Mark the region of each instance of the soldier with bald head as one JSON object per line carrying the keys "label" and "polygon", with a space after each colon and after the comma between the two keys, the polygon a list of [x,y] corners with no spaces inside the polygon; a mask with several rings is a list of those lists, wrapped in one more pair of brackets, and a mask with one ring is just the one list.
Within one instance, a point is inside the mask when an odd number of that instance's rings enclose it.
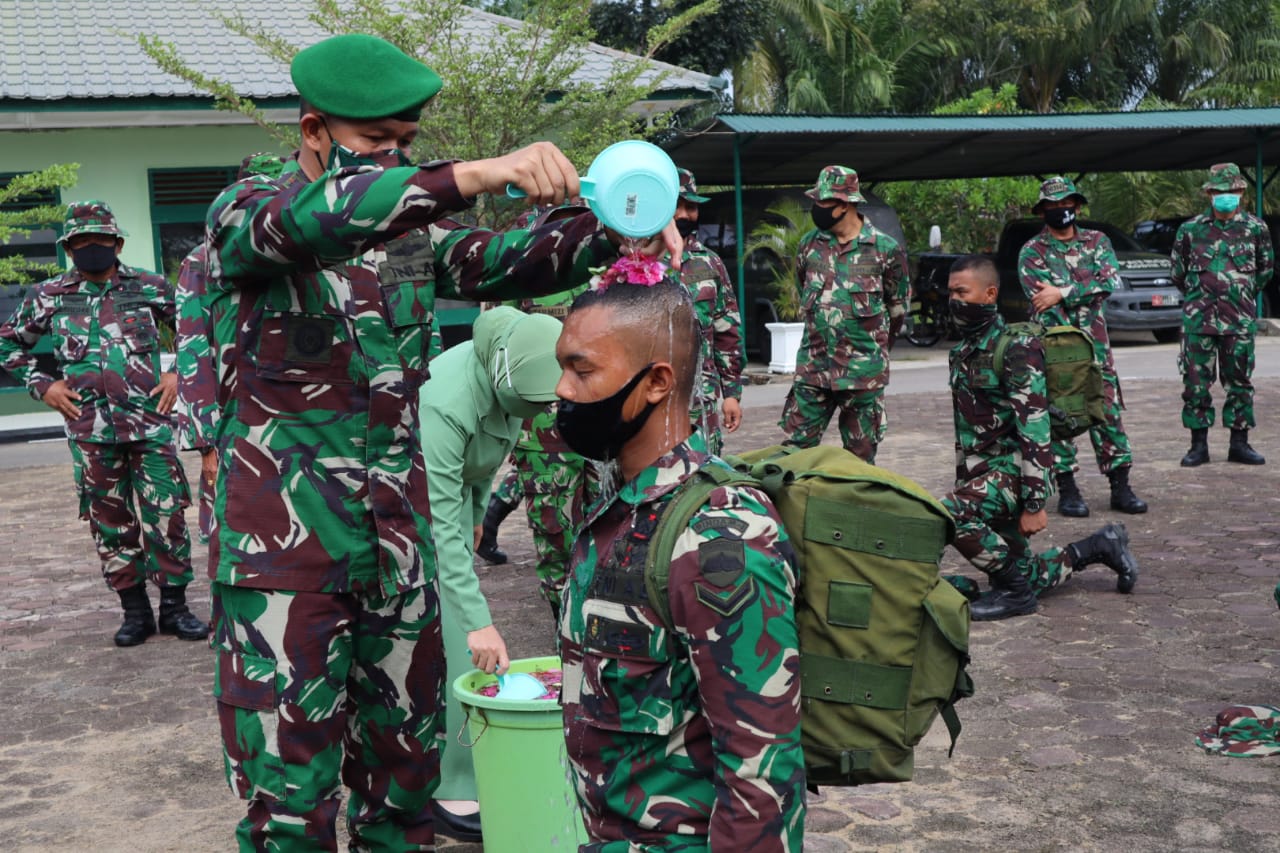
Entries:
{"label": "soldier with bald head", "polygon": [[803,849],[804,768],[799,736],[799,654],[794,612],[796,577],[793,552],[777,513],[763,491],[739,485],[719,485],[693,515],[670,554],[669,623],[660,616],[641,579],[653,533],[679,487],[706,466],[728,467],[689,442],[693,432],[688,413],[700,356],[697,315],[686,289],[671,275],[652,287],[621,283],[577,297],[556,348],[561,368],[557,425],[570,448],[590,459],[614,463],[602,496],[589,510],[573,551],[560,624],[566,745],[591,842],[583,850],[646,849],[797,851]]}

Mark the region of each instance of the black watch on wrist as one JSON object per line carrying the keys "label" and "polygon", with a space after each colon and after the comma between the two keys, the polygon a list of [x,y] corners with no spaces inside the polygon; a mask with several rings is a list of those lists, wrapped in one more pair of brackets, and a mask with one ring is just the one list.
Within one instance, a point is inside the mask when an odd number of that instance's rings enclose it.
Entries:
{"label": "black watch on wrist", "polygon": [[1043,510],[1045,506],[1045,502],[1040,499],[1032,499],[1024,501],[1023,506],[1024,512],[1031,514],[1037,513]]}

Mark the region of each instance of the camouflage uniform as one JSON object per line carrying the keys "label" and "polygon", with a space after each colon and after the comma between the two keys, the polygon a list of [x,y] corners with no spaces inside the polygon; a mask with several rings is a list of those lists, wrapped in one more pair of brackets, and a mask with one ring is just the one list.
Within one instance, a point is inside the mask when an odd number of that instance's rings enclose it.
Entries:
{"label": "camouflage uniform", "polygon": [[[567,749],[591,842],[580,849],[597,853],[623,853],[635,850],[705,852],[710,850],[801,851],[805,815],[803,758],[799,738],[799,657],[793,611],[796,580],[790,544],[771,504],[758,490],[734,486],[717,490],[678,541],[671,559],[670,594],[674,632],[663,628],[646,595],[642,575],[647,546],[660,511],[680,484],[703,464],[722,464],[684,443],[675,448],[590,511],[587,526],[576,541],[560,628],[564,677],[562,699]],[[714,554],[716,570],[704,565]]]}
{"label": "camouflage uniform", "polygon": [[[1223,409],[1223,426],[1235,430],[1252,428],[1256,423],[1253,409],[1254,327],[1255,299],[1273,275],[1274,251],[1268,227],[1263,220],[1239,209],[1226,220],[1219,220],[1212,209],[1185,222],[1178,230],[1172,253],[1174,284],[1187,295],[1183,304],[1183,331],[1179,365],[1184,382],[1182,424],[1191,430],[1212,427],[1215,417],[1210,388],[1219,374],[1226,397]],[[1224,164],[1206,185],[1206,189],[1243,190],[1246,183],[1234,164]]]}
{"label": "camouflage uniform", "polygon": [[[214,360],[214,348],[208,333],[214,324],[210,321],[206,300],[205,277],[207,273],[207,249],[202,243],[184,258],[180,269],[176,294],[177,318],[177,351],[178,399],[175,409],[180,449],[198,451],[203,455],[213,451],[218,414],[216,398],[218,364]],[[213,486],[200,476],[197,489],[199,504],[199,528],[201,541],[207,543],[213,524]]]}
{"label": "camouflage uniform", "polygon": [[[307,179],[294,156],[279,178],[251,177],[226,189],[208,214],[209,292],[227,303],[212,337],[232,358],[219,388],[217,521],[209,552],[218,620],[215,632],[218,704],[231,787],[251,802],[238,831],[243,849],[290,845],[303,836],[332,840],[340,785],[335,758],[347,743],[342,775],[352,789],[347,813],[354,845],[430,850],[434,840],[429,801],[437,780],[443,660],[427,487],[417,431],[417,394],[427,375],[435,295],[502,298],[554,289],[588,277],[588,268],[616,254],[592,217],[579,217],[532,232],[492,233],[441,218],[469,204],[457,193],[451,165],[399,166],[397,158],[378,156]],[[317,695],[307,691],[313,674],[327,685]]]}
{"label": "camouflage uniform", "polygon": [[995,373],[994,350],[1007,325],[997,313],[991,326],[977,337],[967,337],[950,352],[950,383],[953,397],[956,444],[956,488],[942,500],[957,522],[956,549],[975,567],[988,574],[1012,565],[1017,568],[1037,595],[1063,582],[1073,571],[1065,549],[1053,548],[1037,555],[1019,528],[1019,520],[1027,504],[1042,506],[1052,490],[1047,475],[1053,464],[1044,363],[1044,350],[1039,338],[1021,334],[1013,338],[1005,354],[1002,374]]}
{"label": "camouflage uniform", "polygon": [[[840,244],[832,232],[815,229],[803,238],[798,255],[798,286],[805,316],[805,329],[797,360],[796,374],[779,423],[789,443],[804,447],[817,446],[837,406],[841,411],[839,426],[844,447],[870,463],[888,428],[883,395],[889,379],[889,346],[905,315],[905,305],[910,291],[906,253],[893,238],[879,230],[864,216],[859,235],[847,245]],[[812,198],[862,202],[856,172],[842,167],[828,167],[822,171],[816,189],[807,192]]]}
{"label": "camouflage uniform", "polygon": [[[1046,227],[1021,249],[1018,265],[1019,277],[1028,300],[1044,285],[1066,288],[1064,299],[1046,311],[1034,315],[1034,319],[1047,326],[1072,325],[1089,333],[1094,339],[1095,356],[1103,374],[1106,423],[1089,430],[1090,437],[1100,470],[1104,475],[1132,465],[1132,451],[1121,421],[1123,399],[1110,345],[1104,312],[1105,301],[1119,282],[1119,266],[1110,240],[1101,232],[1076,227],[1076,239],[1064,242],[1054,238]],[[1077,471],[1075,442],[1054,440],[1054,472],[1067,473]]]}
{"label": "camouflage uniform", "polygon": [[[719,256],[701,244],[695,232],[685,240],[679,279],[691,293],[702,336],[699,382],[691,408],[691,417],[696,430],[701,434],[708,452],[719,455],[723,447],[722,408],[725,399],[740,400],[742,395],[742,359],[741,318],[736,296],[725,266]],[[679,169],[681,197],[698,204],[708,198],[698,195],[694,176],[687,169]]]}
{"label": "camouflage uniform", "polygon": [[[159,325],[173,326],[176,312],[172,287],[160,276],[120,264],[106,283],[91,282],[77,268],[37,284],[11,318],[0,327],[0,366],[29,387],[32,397],[41,401],[56,379],[38,370],[32,350],[43,336],[52,335],[55,356],[68,387],[79,394],[80,417],[65,422],[79,499],[79,516],[89,521],[108,588],[120,592],[137,588],[147,577],[159,588],[184,588],[193,578],[184,509],[191,503],[187,479],[175,453],[171,419],[158,411],[159,396],[151,396],[161,380]],[[63,240],[77,233],[103,230],[92,226],[93,222],[115,224],[110,209],[99,201],[71,204]]]}

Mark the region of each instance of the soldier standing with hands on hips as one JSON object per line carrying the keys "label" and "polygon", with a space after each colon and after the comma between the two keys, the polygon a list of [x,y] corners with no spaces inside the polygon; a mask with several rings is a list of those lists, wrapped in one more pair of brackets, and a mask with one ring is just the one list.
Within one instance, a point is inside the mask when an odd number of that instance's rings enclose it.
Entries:
{"label": "soldier standing with hands on hips", "polygon": [[823,169],[814,188],[805,194],[814,200],[811,213],[816,229],[805,236],[798,252],[798,283],[806,321],[793,384],[784,405],[780,425],[788,437],[784,443],[806,448],[817,446],[837,407],[840,411],[839,426],[844,448],[871,464],[888,425],[883,395],[889,379],[889,350],[904,321],[909,285],[908,261],[902,247],[858,212],[857,205],[867,200],[859,191],[858,174],[850,168],[832,165]]}
{"label": "soldier standing with hands on hips", "polygon": [[[190,503],[189,486],[175,450],[171,412],[176,398],[176,375],[160,369],[159,325],[175,323],[174,289],[160,276],[121,264],[118,258],[126,237],[106,203],[95,200],[69,204],[60,242],[73,262],[72,270],[37,284],[12,317],[0,327],[0,366],[29,387],[33,396],[64,416],[82,517],[89,521],[108,587],[119,595],[125,617],[113,640],[117,646],[135,646],[158,631],[187,640],[205,639],[209,626],[190,612],[184,596],[193,576],[184,510]],[[52,337],[62,380],[39,371],[32,350],[45,334]],[[161,590],[158,623],[144,584],[147,577]]]}
{"label": "soldier standing with hands on hips", "polygon": [[[1072,325],[1093,336],[1095,357],[1102,370],[1105,400],[1105,422],[1088,431],[1100,470],[1111,482],[1111,508],[1129,514],[1145,513],[1148,505],[1133,492],[1129,482],[1133,454],[1121,420],[1123,399],[1108,336],[1104,310],[1107,297],[1114,290],[1119,278],[1119,265],[1111,242],[1103,232],[1076,227],[1076,218],[1087,200],[1068,177],[1054,177],[1041,183],[1039,198],[1031,212],[1042,216],[1046,227],[1022,247],[1018,263],[1019,276],[1033,318],[1046,326]],[[1058,512],[1064,516],[1087,517],[1090,513],[1075,481],[1076,449],[1073,440],[1054,440],[1055,472],[1059,495]]]}
{"label": "soldier standing with hands on hips", "polygon": [[1256,297],[1272,278],[1275,254],[1267,223],[1239,208],[1247,185],[1236,163],[1212,165],[1202,190],[1210,199],[1211,209],[1186,221],[1178,230],[1172,253],[1174,284],[1185,294],[1181,348],[1178,361],[1184,382],[1182,424],[1192,432],[1191,447],[1181,461],[1182,467],[1195,467],[1209,462],[1208,433],[1215,416],[1210,389],[1217,373],[1224,391],[1223,425],[1231,430],[1227,461],[1262,466],[1266,459],[1248,444],[1248,432],[1255,424],[1252,377],[1255,360],[1254,319]]}
{"label": "soldier standing with hands on hips", "polygon": [[[240,850],[336,849],[336,815],[345,782],[352,849],[434,850],[431,796],[439,781],[444,662],[426,477],[418,433],[418,391],[426,380],[436,293],[480,300],[565,289],[618,252],[591,214],[555,223],[547,230],[489,232],[445,218],[481,193],[501,193],[513,182],[536,204],[557,203],[580,191],[575,168],[556,147],[542,142],[490,160],[414,164],[408,157],[423,106],[443,85],[433,70],[384,40],[359,33],[323,39],[294,56],[290,73],[301,97],[300,146],[279,177],[252,176],[225,189],[207,216],[210,298],[231,301],[213,337],[237,353],[230,379],[220,386],[215,530],[209,547],[214,607],[215,687],[228,781],[248,809],[236,832]],[[663,234],[680,251],[673,224]],[[643,249],[655,255],[663,249],[653,240]]]}

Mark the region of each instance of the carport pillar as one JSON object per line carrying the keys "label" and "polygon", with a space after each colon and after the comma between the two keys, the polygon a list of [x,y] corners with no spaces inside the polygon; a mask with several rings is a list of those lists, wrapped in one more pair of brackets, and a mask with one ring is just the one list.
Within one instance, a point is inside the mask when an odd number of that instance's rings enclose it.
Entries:
{"label": "carport pillar", "polygon": [[733,161],[735,212],[735,248],[737,261],[736,288],[740,325],[739,332],[742,362],[744,369],[747,363],[746,342],[746,330],[742,327],[746,314],[745,294],[744,245],[745,241],[742,190],[742,180],[740,150],[740,136],[736,131],[733,135]]}

